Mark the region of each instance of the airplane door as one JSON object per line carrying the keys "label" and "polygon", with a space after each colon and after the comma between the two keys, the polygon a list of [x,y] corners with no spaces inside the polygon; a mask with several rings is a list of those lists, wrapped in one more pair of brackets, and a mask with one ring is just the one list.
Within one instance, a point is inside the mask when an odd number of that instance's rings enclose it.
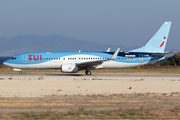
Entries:
{"label": "airplane door", "polygon": [[143,61],[143,55],[141,53],[139,56],[139,63],[142,63]]}
{"label": "airplane door", "polygon": [[22,63],[27,63],[27,55],[22,55]]}

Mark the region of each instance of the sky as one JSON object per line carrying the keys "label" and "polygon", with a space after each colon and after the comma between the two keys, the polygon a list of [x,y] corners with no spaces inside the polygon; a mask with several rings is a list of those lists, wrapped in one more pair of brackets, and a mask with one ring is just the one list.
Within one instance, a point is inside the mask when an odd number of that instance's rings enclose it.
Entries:
{"label": "sky", "polygon": [[95,41],[100,43],[117,45],[132,46],[141,46],[145,45],[165,21],[172,21],[172,25],[167,45],[167,49],[179,49],[180,42],[179,38],[180,30],[180,0],[0,0],[0,37],[12,38],[18,35],[26,35],[33,34],[43,36],[51,35],[55,34],[59,34],[80,40],[89,41]]}

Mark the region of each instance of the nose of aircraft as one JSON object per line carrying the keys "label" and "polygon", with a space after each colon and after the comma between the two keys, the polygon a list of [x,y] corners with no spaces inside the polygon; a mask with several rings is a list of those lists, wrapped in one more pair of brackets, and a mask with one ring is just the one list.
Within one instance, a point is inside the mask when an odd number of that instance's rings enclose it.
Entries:
{"label": "nose of aircraft", "polygon": [[7,65],[7,62],[5,61],[4,60],[3,65]]}
{"label": "nose of aircraft", "polygon": [[4,65],[8,66],[9,65],[8,60],[7,60],[3,62],[3,66]]}

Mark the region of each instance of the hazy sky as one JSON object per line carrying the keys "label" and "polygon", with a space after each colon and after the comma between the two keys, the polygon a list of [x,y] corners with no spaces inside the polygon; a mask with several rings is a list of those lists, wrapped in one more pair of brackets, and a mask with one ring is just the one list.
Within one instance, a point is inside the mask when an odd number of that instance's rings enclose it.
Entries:
{"label": "hazy sky", "polygon": [[179,38],[180,30],[180,0],[0,0],[0,37],[11,38],[20,35],[34,34],[43,36],[55,34],[59,34],[81,40],[95,41],[100,43],[121,45],[128,46],[140,46],[145,45],[148,41],[160,27],[165,21],[172,21],[172,25],[168,41],[167,47],[170,49],[179,49],[180,42]]}

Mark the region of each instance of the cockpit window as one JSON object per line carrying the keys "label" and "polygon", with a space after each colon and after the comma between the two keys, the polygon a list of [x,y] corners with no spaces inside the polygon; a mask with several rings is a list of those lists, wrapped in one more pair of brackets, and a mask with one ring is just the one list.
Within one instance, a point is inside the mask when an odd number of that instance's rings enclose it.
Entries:
{"label": "cockpit window", "polygon": [[14,60],[18,58],[14,57],[11,59]]}

